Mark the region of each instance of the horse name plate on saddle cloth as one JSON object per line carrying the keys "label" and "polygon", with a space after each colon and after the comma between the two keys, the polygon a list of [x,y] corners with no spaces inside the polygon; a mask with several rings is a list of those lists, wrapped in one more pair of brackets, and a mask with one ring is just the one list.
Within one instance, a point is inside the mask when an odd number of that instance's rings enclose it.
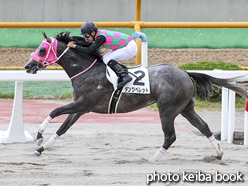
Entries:
{"label": "horse name plate on saddle cloth", "polygon": [[[139,67],[137,68],[132,68],[128,69],[129,74],[132,78],[132,81],[131,81],[124,86],[122,90],[122,93],[127,93],[146,94],[150,94],[150,88],[149,77],[147,68],[143,67]],[[114,90],[118,89],[117,88],[117,84],[118,78],[117,76],[110,67],[107,66],[107,71],[106,75],[109,82],[113,84]]]}
{"label": "horse name plate on saddle cloth", "polygon": [[108,112],[109,114],[116,113],[117,108],[119,100],[120,100],[122,92],[123,93],[129,93],[146,94],[150,94],[150,86],[149,81],[148,70],[147,69],[143,67],[135,68],[128,69],[129,73],[132,78],[132,80],[123,87],[117,89],[117,84],[118,78],[117,76],[110,67],[107,66],[106,71],[106,76],[109,81],[113,84],[114,90],[109,103]]}

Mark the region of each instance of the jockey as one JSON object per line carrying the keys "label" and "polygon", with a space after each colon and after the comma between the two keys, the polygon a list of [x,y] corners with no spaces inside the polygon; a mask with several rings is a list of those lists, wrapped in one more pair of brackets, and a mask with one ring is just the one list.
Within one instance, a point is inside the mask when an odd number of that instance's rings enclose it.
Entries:
{"label": "jockey", "polygon": [[94,53],[100,46],[111,49],[112,50],[103,56],[103,62],[107,65],[117,74],[118,78],[118,88],[122,87],[132,80],[127,71],[123,69],[121,65],[118,62],[126,60],[131,58],[135,56],[137,52],[137,46],[135,41],[129,36],[123,33],[116,32],[105,30],[98,30],[98,28],[93,22],[87,21],[81,27],[81,33],[84,37],[87,42],[91,43],[90,47],[85,47],[69,42],[67,46],[88,54]]}

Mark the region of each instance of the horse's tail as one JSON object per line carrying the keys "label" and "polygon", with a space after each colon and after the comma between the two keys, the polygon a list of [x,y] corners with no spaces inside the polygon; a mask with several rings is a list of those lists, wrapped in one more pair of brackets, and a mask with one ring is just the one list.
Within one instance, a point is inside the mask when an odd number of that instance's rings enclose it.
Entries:
{"label": "horse's tail", "polygon": [[[186,71],[186,72],[195,82],[199,87],[199,90],[205,95],[210,95],[208,94],[214,90],[213,85],[224,87],[232,90],[240,95],[244,98],[248,100],[248,94],[247,90],[248,88],[247,83],[238,83],[243,81],[240,81],[240,78],[245,76],[240,76],[236,77],[223,79],[221,78],[216,78],[206,74],[201,73],[197,73],[189,72]],[[232,82],[234,82],[238,82],[235,84]]]}

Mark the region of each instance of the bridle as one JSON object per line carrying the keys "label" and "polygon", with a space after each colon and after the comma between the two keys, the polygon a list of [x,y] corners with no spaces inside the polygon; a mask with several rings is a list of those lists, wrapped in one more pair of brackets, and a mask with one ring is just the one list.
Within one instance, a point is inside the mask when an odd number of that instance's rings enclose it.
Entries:
{"label": "bridle", "polygon": [[[58,41],[55,39],[51,37],[50,36],[51,42],[48,42],[47,39],[43,40],[43,41],[39,47],[35,52],[31,53],[31,58],[41,64],[42,64],[43,68],[45,68],[48,66],[54,64],[52,63],[57,63],[58,60],[67,52],[70,47],[67,47],[58,58],[57,55],[57,45]],[[81,72],[69,78],[71,79],[71,80],[84,73],[90,69],[97,61],[97,59],[95,59],[95,61],[87,68]],[[46,50],[47,51],[45,56],[43,57],[42,58],[39,54],[39,49],[42,47],[44,47]],[[41,69],[40,68],[39,65],[36,66],[37,70]],[[54,56],[50,56],[51,53]]]}
{"label": "bridle", "polygon": [[[55,39],[50,37],[51,41],[51,43],[47,42],[47,39],[43,40],[42,44],[39,47],[36,51],[36,52],[31,53],[31,58],[38,62],[42,64],[43,68],[46,68],[48,66],[54,64],[52,63],[57,63],[60,58],[67,52],[70,47],[67,47],[59,57],[57,57],[57,45],[58,41]],[[40,48],[43,47],[45,48],[47,52],[46,51],[46,56],[42,57],[39,54],[39,48]],[[51,53],[54,56],[50,56]]]}

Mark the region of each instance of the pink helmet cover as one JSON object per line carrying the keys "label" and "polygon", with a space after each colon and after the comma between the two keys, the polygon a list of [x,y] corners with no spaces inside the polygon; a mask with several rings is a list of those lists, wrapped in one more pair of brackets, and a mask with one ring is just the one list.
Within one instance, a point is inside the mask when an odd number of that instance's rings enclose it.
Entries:
{"label": "pink helmet cover", "polygon": [[[55,39],[51,37],[50,36],[51,42],[52,43],[48,43],[46,39],[43,40],[41,44],[37,49],[36,51],[31,54],[31,58],[38,62],[42,62],[51,63],[57,60],[57,45],[58,41]],[[40,47],[41,49],[42,47],[46,49],[46,54],[45,56],[41,57],[39,54]],[[51,49],[49,49],[50,47],[51,45]],[[49,56],[46,55],[48,55],[49,53]]]}

